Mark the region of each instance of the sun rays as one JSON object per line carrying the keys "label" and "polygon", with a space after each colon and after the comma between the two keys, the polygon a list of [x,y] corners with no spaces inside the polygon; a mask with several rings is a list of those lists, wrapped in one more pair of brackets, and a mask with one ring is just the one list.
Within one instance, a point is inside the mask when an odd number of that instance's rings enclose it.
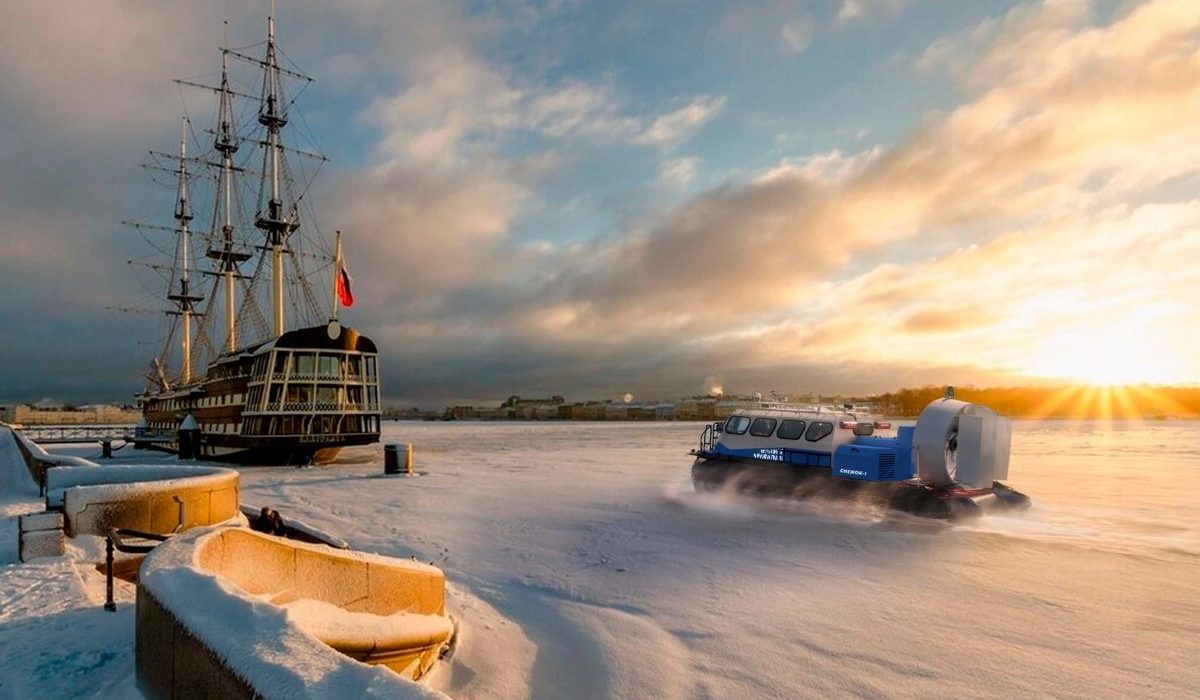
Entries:
{"label": "sun rays", "polygon": [[1038,419],[1047,418],[1094,419],[1103,421],[1126,420],[1136,421],[1187,416],[1195,412],[1175,398],[1166,389],[1145,385],[1111,385],[1103,384],[1069,386],[1054,392],[1030,411],[1028,417]]}

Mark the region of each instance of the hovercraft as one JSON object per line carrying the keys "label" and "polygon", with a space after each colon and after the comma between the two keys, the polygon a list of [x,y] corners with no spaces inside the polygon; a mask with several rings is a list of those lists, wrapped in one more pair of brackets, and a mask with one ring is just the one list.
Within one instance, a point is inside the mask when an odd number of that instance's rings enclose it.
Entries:
{"label": "hovercraft", "polygon": [[697,491],[731,487],[743,492],[801,497],[866,498],[918,516],[951,520],[977,516],[990,509],[1023,509],[1030,506],[1029,497],[1000,482],[1008,477],[1012,422],[985,407],[955,399],[950,388],[945,398],[932,401],[921,413],[915,425],[897,427],[894,437],[879,433],[891,430],[891,425],[848,407],[838,408],[771,403],[736,410],[727,420],[706,426],[694,455],[692,478]]}

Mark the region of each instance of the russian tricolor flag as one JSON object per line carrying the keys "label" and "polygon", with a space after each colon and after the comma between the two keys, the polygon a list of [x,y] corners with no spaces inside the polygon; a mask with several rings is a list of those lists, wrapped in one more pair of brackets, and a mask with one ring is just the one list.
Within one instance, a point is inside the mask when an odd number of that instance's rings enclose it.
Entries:
{"label": "russian tricolor flag", "polygon": [[351,307],[354,302],[354,297],[352,291],[352,279],[349,274],[344,262],[341,262],[339,272],[336,279],[336,294],[342,306],[347,307]]}

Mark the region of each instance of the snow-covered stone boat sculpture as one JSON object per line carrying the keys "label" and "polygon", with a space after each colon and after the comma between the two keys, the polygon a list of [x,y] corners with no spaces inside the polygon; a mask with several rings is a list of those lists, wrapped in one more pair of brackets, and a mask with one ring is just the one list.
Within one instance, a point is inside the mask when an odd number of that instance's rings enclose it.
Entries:
{"label": "snow-covered stone boat sculpture", "polygon": [[987,508],[1026,508],[1030,502],[1027,496],[1001,483],[1008,475],[1011,434],[1010,420],[985,407],[954,399],[950,389],[946,397],[929,403],[913,426],[900,426],[893,436],[878,435],[876,431],[890,431],[892,425],[853,410],[765,403],[758,407],[736,410],[726,421],[705,427],[691,472],[697,489],[713,489],[729,483],[742,491],[781,493],[798,495],[866,496],[886,503],[892,507],[926,517],[953,518],[977,515]]}
{"label": "snow-covered stone boat sculpture", "polygon": [[147,697],[444,697],[403,680],[422,677],[449,646],[456,630],[444,606],[444,577],[441,569],[417,562],[343,550],[281,538],[241,528],[221,527],[192,530],[174,537],[155,548],[142,564],[137,592],[136,665],[139,685]]}

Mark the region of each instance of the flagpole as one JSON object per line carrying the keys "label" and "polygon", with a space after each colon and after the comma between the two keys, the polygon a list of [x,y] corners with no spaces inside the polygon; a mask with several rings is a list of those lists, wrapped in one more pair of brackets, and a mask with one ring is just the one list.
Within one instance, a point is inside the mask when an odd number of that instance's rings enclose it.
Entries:
{"label": "flagpole", "polygon": [[339,316],[340,304],[340,300],[338,294],[338,286],[340,281],[342,266],[342,255],[341,234],[340,230],[336,231],[335,246],[335,258],[333,268],[332,303],[332,320],[337,321]]}

